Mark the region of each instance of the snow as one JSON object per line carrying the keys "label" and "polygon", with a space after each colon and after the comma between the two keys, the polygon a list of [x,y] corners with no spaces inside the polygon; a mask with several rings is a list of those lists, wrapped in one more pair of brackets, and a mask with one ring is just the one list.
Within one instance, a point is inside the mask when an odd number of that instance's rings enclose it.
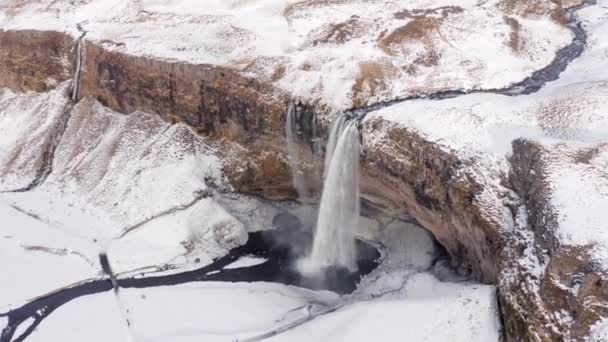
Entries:
{"label": "snow", "polygon": [[608,107],[603,100],[608,92],[608,72],[607,63],[608,43],[601,39],[608,34],[608,23],[601,17],[608,15],[605,1],[599,1],[598,5],[593,5],[580,11],[580,16],[589,35],[589,45],[581,57],[574,60],[558,80],[549,83],[538,92],[530,95],[510,96],[487,93],[476,93],[443,100],[414,100],[386,107],[370,114],[368,120],[379,117],[415,130],[427,139],[464,156],[476,155],[480,153],[503,155],[511,152],[510,144],[515,138],[523,137],[550,143],[564,141],[602,142],[608,140]]}
{"label": "snow", "polygon": [[77,299],[62,307],[45,319],[32,334],[25,340],[34,342],[53,341],[125,341],[128,333],[122,320],[122,314],[116,304],[113,292],[108,292],[92,296],[88,296]]}
{"label": "snow", "polygon": [[167,208],[186,207],[209,190],[204,179],[216,179],[221,182],[221,164],[210,148],[185,125],[171,125],[162,121],[158,116],[139,112],[126,116],[112,111],[93,101],[87,100],[80,102],[74,110],[53,162],[53,171],[40,191],[61,192],[66,198],[73,195],[77,199],[85,198],[87,203],[108,213],[115,223],[114,229],[123,230],[163,213]]}
{"label": "snow", "polygon": [[591,328],[591,332],[590,337],[588,341],[591,342],[602,342],[608,340],[608,319],[604,318],[598,322]]}
{"label": "snow", "polygon": [[375,340],[384,341],[393,340],[399,336],[415,341],[500,341],[499,324],[496,319],[496,309],[495,290],[490,286],[465,286],[439,282],[430,275],[420,274],[410,279],[411,284],[405,288],[405,298],[398,300],[383,300],[357,303],[322,318],[314,320],[287,333],[267,341],[365,341]]}
{"label": "snow", "polygon": [[[484,192],[476,199],[484,209],[488,219],[499,222],[504,230],[512,230],[513,222],[503,204],[502,194],[509,192],[499,182],[501,175],[508,174],[510,166],[506,159],[512,152],[511,144],[515,139],[523,138],[539,142],[551,155],[546,176],[552,190],[551,203],[560,219],[555,234],[563,243],[576,246],[593,246],[594,256],[600,260],[608,260],[608,239],[604,209],[608,204],[606,173],[607,164],[604,145],[608,138],[608,106],[605,99],[608,94],[608,34],[608,1],[603,0],[578,12],[588,36],[588,45],[582,56],[574,60],[556,81],[550,82],[538,92],[529,95],[511,96],[488,93],[477,93],[440,100],[419,99],[392,105],[370,113],[365,120],[368,125],[375,120],[384,120],[389,127],[399,127],[441,147],[446,152],[457,156],[465,163],[461,173],[466,174],[483,186]],[[379,148],[386,142],[386,132],[372,130],[368,127],[363,137],[364,145]],[[590,164],[573,162],[574,155],[598,148],[598,154]]]}
{"label": "snow", "polygon": [[[112,111],[91,100],[83,100],[73,109],[65,131],[56,150],[50,174],[43,185],[31,192],[14,194],[10,197],[16,202],[25,201],[47,201],[47,205],[34,205],[39,212],[34,213],[49,220],[59,220],[71,229],[108,239],[116,236],[131,228],[174,209],[185,209],[210,191],[205,181],[209,180],[221,186],[224,182],[221,170],[221,162],[197,135],[183,124],[171,125],[162,121],[158,116],[139,112],[126,116]],[[5,149],[16,149],[23,145],[28,146],[25,151],[33,154],[42,149],[28,140],[36,141],[36,135],[21,134],[24,141],[17,143],[7,142],[3,144]],[[32,101],[26,93],[15,98],[28,98],[27,104],[39,109],[38,113],[47,114],[48,96],[38,96]],[[8,106],[6,117],[19,120],[28,116]],[[16,122],[7,119],[0,127],[8,131]],[[38,165],[30,165],[30,173],[36,173]],[[88,223],[82,228],[83,221]]]}
{"label": "snow", "polygon": [[[122,237],[108,241],[107,254],[115,272],[129,274],[131,270],[156,271],[166,265],[171,265],[177,269],[184,270],[210,264],[214,258],[222,256],[228,251],[217,244],[212,240],[204,244],[196,244],[192,241],[190,227],[188,223],[189,215],[200,207],[205,208],[206,203],[198,203],[187,210],[160,217],[145,224]],[[193,262],[198,259],[198,263]]]}
{"label": "snow", "polygon": [[7,326],[8,322],[8,318],[6,317],[0,317],[0,331],[1,331]]}
{"label": "snow", "polygon": [[[281,341],[367,341],[372,338],[387,340],[406,335],[415,341],[499,341],[500,333],[494,287],[463,282],[441,282],[429,271],[435,247],[429,233],[414,225],[405,225],[395,221],[381,236],[381,241],[386,244],[387,256],[380,267],[365,279],[354,294],[341,297],[331,292],[309,290],[279,284],[258,282],[248,283],[197,282],[174,286],[139,289],[121,289],[121,302],[124,310],[128,310],[131,332],[136,340],[155,341],[231,341],[252,338],[297,322],[308,315],[336,308],[335,312],[327,313],[268,340]],[[125,313],[121,313],[112,294],[110,292],[77,299],[59,308],[43,322],[27,341],[67,340],[84,340],[91,341],[124,340],[128,333],[123,322]]]}
{"label": "snow", "polygon": [[269,259],[259,258],[260,257],[244,256],[246,257],[242,257],[236,261],[224,267],[224,269],[234,269],[238,268],[249,267],[261,264],[267,261]]}
{"label": "snow", "polygon": [[601,142],[608,140],[608,107],[603,100],[608,92],[608,43],[600,38],[608,35],[608,23],[601,17],[608,15],[605,0],[582,10],[579,14],[589,35],[589,45],[581,57],[574,60],[558,80],[549,83],[537,93],[521,96],[511,96],[483,93],[477,93],[444,100],[423,100],[409,101],[384,108],[371,114],[368,118],[381,117],[418,131],[427,138],[452,151],[470,156],[479,152],[503,155],[509,153],[511,141],[517,138],[522,137],[550,142],[565,141]]}
{"label": "snow", "polygon": [[608,205],[608,149],[604,148],[597,151],[595,156],[589,161],[572,161],[582,149],[570,148],[562,146],[553,146],[547,160],[548,166],[546,171],[548,179],[551,185],[550,202],[556,211],[559,227],[556,234],[560,241],[569,245],[580,246],[592,246],[594,258],[604,265],[608,265],[608,222],[603,214]]}
{"label": "snow", "polygon": [[237,220],[218,204],[208,199],[205,204],[191,214],[189,218],[189,226],[194,240],[200,243],[206,243],[213,242],[219,244],[228,250],[237,247],[246,243],[248,236],[243,224]]}
{"label": "snow", "polygon": [[[18,327],[15,332],[15,336],[19,337],[20,336],[24,333],[27,326],[28,325],[24,325],[19,327]],[[30,317],[31,318],[27,318],[25,321],[26,324],[31,324],[35,322],[34,318]]]}
{"label": "snow", "polygon": [[[304,290],[271,284],[242,284],[207,283],[203,284],[192,284],[169,288],[158,288],[139,291],[126,291],[126,296],[135,319],[134,329],[146,340],[162,341],[190,335],[190,340],[198,339],[213,340],[228,340],[236,334],[258,331],[282,319],[285,314],[294,309],[306,305],[306,298],[300,293]],[[158,321],[170,323],[152,330]],[[145,299],[140,298],[143,291]],[[208,310],[213,306],[216,310]],[[332,295],[326,294],[331,300]],[[192,303],[201,303],[193,306]]]}
{"label": "snow", "polygon": [[[232,341],[235,336],[258,331],[283,319],[290,311],[305,305],[310,300],[332,302],[336,301],[336,296],[327,292],[314,293],[306,290],[274,284],[235,284],[210,282],[188,284],[171,287],[162,287],[140,290],[123,289],[120,294],[130,312],[131,322],[131,329],[136,340],[155,341]],[[127,333],[121,321],[123,316],[118,310],[112,294],[105,294],[83,297],[67,304],[45,320],[28,340],[35,341],[59,340],[64,341],[122,341]],[[76,323],[78,327],[71,329],[66,329]],[[97,319],[90,319],[93,314]]]}
{"label": "snow", "polygon": [[[246,231],[272,228],[272,216],[285,209],[306,217],[315,209],[272,205],[243,196],[222,195],[214,189],[224,187],[220,163],[202,140],[181,125],[167,126],[155,117],[140,113],[125,117],[84,99],[72,112],[66,131],[58,146],[51,173],[44,183],[30,192],[2,194],[0,210],[1,221],[13,223],[3,228],[0,240],[2,268],[8,272],[7,289],[0,294],[0,306],[13,308],[29,299],[87,279],[104,277],[97,260],[99,252],[106,252],[111,265],[119,277],[147,274],[178,272],[200,267],[246,241]],[[120,305],[110,292],[79,298],[59,308],[44,320],[27,341],[80,340],[97,341],[120,340],[132,333],[135,339],[185,341],[215,340],[226,341],[257,336],[298,321],[313,313],[335,308],[336,312],[322,316],[277,338],[298,340],[309,337],[310,324],[315,325],[313,340],[326,340],[333,330],[345,338],[369,336],[377,327],[394,334],[403,334],[403,322],[396,317],[412,317],[412,334],[440,342],[456,333],[471,341],[498,341],[499,329],[496,320],[494,287],[464,283],[442,283],[433,275],[431,266],[436,254],[433,240],[428,232],[400,221],[383,219],[362,221],[357,234],[377,239],[385,248],[382,265],[365,278],[353,295],[340,297],[332,292],[317,292],[273,283],[196,283],[144,289],[120,289]],[[246,267],[261,263],[264,259],[244,257],[227,268]],[[355,316],[366,318],[366,324],[346,325]],[[127,315],[132,324],[130,333],[124,321]],[[27,94],[9,94],[13,97],[32,96]],[[165,181],[172,186],[153,186]]]}
{"label": "snow", "polygon": [[42,165],[41,151],[50,139],[68,101],[64,95],[70,83],[65,82],[52,91],[45,93],[27,93],[17,94],[5,89],[0,89],[0,191],[9,191],[27,187],[36,177],[35,167]]}
{"label": "snow", "polygon": [[[328,106],[333,111],[394,98],[449,89],[477,89],[500,88],[519,81],[550,62],[558,49],[571,41],[571,31],[545,17],[516,17],[526,49],[519,53],[507,45],[511,31],[495,1],[406,0],[373,2],[361,0],[325,2],[268,1],[172,0],[123,1],[113,0],[70,2],[9,0],[0,3],[0,29],[58,30],[78,36],[77,23],[88,32],[86,38],[115,51],[162,60],[226,66],[277,87],[288,94]],[[106,250],[112,265],[121,277],[141,271],[156,272],[169,265],[181,271],[206,264],[246,240],[246,232],[270,228],[276,208],[239,195],[231,198],[215,190],[228,188],[221,172],[221,162],[204,140],[182,124],[169,125],[155,116],[139,112],[124,117],[87,98],[76,106],[58,147],[49,178],[34,191],[1,195],[0,218],[9,223],[0,236],[0,262],[9,275],[9,288],[0,294],[0,306],[11,305],[84,279],[101,276],[96,254]],[[342,297],[275,284],[196,283],[172,287],[122,291],[123,303],[131,313],[135,335],[150,340],[229,340],[262,334],[307,316],[312,310],[308,305],[337,309],[274,338],[278,340],[367,340],[405,335],[414,340],[443,341],[498,341],[500,337],[495,288],[463,282],[439,282],[432,266],[437,252],[429,233],[396,221],[381,229],[362,229],[357,233],[379,240],[386,249],[382,264],[363,280],[354,294]],[[479,93],[440,101],[416,100],[390,106],[370,114],[366,120],[380,119],[415,132],[463,159],[475,180],[486,186],[478,199],[487,216],[512,229],[514,225],[501,197],[505,191],[498,178],[509,170],[506,159],[514,139],[521,137],[537,140],[556,151],[576,151],[608,141],[608,81],[607,0],[579,12],[589,33],[589,48],[556,80],[537,93],[518,97]],[[35,161],[65,106],[67,83],[46,94],[0,92],[0,187],[12,191],[31,183],[39,166]],[[606,153],[599,154],[590,165],[573,165],[558,157],[551,165],[548,178],[555,186],[551,199],[559,214],[558,238],[567,244],[594,245],[599,257],[607,255],[608,237],[601,211],[607,206]],[[35,341],[122,340],[126,334],[123,316],[110,293],[80,298],[56,310],[31,337]],[[380,37],[414,22],[413,18],[397,18],[402,9],[442,7],[457,4],[464,11],[447,14],[428,36],[382,47]],[[332,29],[353,20],[349,39],[342,42]],[[263,259],[243,258],[228,267],[244,267],[258,264]],[[383,131],[364,136],[365,144],[381,143]],[[601,341],[605,327],[599,326],[595,334]],[[430,66],[415,60],[429,58]],[[8,162],[16,154],[17,166]],[[286,73],[273,78],[282,67]]]}
{"label": "snow", "polygon": [[[372,2],[361,0],[333,2],[304,2],[292,0],[260,1],[207,1],[203,4],[193,0],[165,0],[129,1],[115,0],[89,1],[60,4],[51,0],[28,2],[9,0],[0,5],[0,29],[19,29],[55,30],[79,36],[76,25],[80,24],[87,32],[87,38],[112,49],[139,56],[198,64],[211,64],[231,67],[255,78],[274,83],[280,90],[312,102],[317,100],[335,110],[350,108],[357,102],[371,103],[382,100],[445,89],[501,88],[524,79],[534,71],[550,63],[558,49],[568,44],[573,36],[567,28],[545,17],[524,17],[508,14],[520,24],[519,35],[524,51],[515,51],[509,45],[512,30],[499,6],[499,0],[481,2],[408,0]],[[381,40],[417,19],[399,14],[412,9],[429,9],[427,16],[438,26],[418,37],[400,39],[396,33],[397,42]],[[453,8],[445,16],[436,12],[445,6]]]}
{"label": "snow", "polygon": [[11,207],[0,198],[0,216],[2,223],[2,230],[0,234],[0,268],[3,272],[2,289],[0,293],[0,308],[21,302],[83,280],[98,277],[101,270],[96,263],[96,255],[86,252],[93,244],[88,240],[72,236],[63,232],[55,227],[43,223]]}
{"label": "snow", "polygon": [[[24,282],[25,286],[12,286],[0,294],[0,305],[27,299],[102,274],[98,262],[98,253],[106,252],[115,271],[119,273],[138,271],[157,271],[168,265],[177,268],[200,267],[227,253],[229,249],[244,243],[247,238],[245,227],[214,200],[208,198],[214,190],[208,186],[208,181],[220,189],[227,186],[221,171],[221,163],[202,139],[183,124],[169,125],[156,116],[139,112],[126,116],[112,111],[89,99],[84,99],[71,110],[67,127],[58,144],[52,163],[52,171],[42,184],[31,191],[1,194],[0,212],[6,227],[2,231],[2,260],[8,276],[17,283]],[[13,190],[29,185],[44,164],[32,160],[50,145],[48,141],[67,102],[66,84],[48,93],[15,93],[5,90],[0,91],[0,126],[2,151],[2,189]],[[267,214],[269,210],[261,210],[257,215],[249,215],[252,220]],[[14,153],[18,156],[19,165],[8,161]],[[38,275],[49,279],[43,282],[33,281]]]}

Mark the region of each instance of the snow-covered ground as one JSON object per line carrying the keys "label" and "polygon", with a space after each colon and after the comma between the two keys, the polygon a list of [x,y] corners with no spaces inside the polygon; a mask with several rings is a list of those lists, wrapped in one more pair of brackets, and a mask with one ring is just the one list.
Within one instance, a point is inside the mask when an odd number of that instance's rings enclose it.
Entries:
{"label": "snow-covered ground", "polygon": [[[0,29],[56,30],[80,36],[79,28],[87,31],[86,38],[113,50],[156,59],[228,66],[295,96],[325,104],[335,110],[418,94],[450,89],[467,90],[501,88],[521,80],[550,63],[556,51],[569,43],[573,33],[547,14],[527,15],[503,8],[500,1],[298,1],[284,0],[270,1],[116,0],[64,2],[7,0],[0,3]],[[18,190],[43,179],[32,191],[0,194],[0,268],[4,271],[0,295],[0,313],[35,297],[87,279],[103,277],[97,254],[107,252],[113,269],[121,278],[143,272],[180,272],[204,265],[246,241],[248,231],[270,228],[273,216],[283,209],[248,198],[223,194],[231,189],[223,177],[221,161],[204,141],[183,124],[169,125],[153,115],[137,112],[125,117],[85,98],[71,112],[65,132],[56,133],[69,110],[66,83],[45,94],[0,92],[0,191]],[[399,221],[385,223],[382,230],[370,219],[356,233],[387,248],[381,265],[363,279],[354,294],[343,296],[270,283],[191,283],[176,286],[121,290],[121,308],[109,292],[72,300],[45,319],[27,341],[116,341],[132,334],[136,341],[223,341],[267,337],[276,341],[346,341],[393,340],[396,335],[416,341],[498,341],[501,334],[494,288],[448,278],[433,265],[436,250],[429,234],[419,228]],[[546,177],[555,186],[549,200],[558,210],[559,229],[555,234],[561,244],[594,246],[595,260],[608,260],[608,237],[602,211],[608,204],[606,143],[608,136],[608,0],[602,0],[578,13],[589,36],[587,49],[560,77],[535,94],[513,97],[482,92],[439,101],[420,99],[392,105],[369,114],[363,125],[377,119],[413,131],[463,160],[466,170],[484,187],[479,206],[505,229],[514,229],[511,212],[502,204],[506,191],[499,178],[509,172],[508,158],[513,140],[522,137],[538,141],[551,152]],[[364,145],[382,144],[383,133],[363,130]],[[60,135],[52,164],[45,165],[42,152]],[[226,268],[250,267],[265,260],[244,257]],[[591,333],[598,342],[606,338],[606,322],[598,322]],[[571,162],[589,151],[587,163]],[[124,308],[129,309],[130,329],[125,325]],[[0,316],[0,329],[8,322]]]}
{"label": "snow-covered ground", "polygon": [[27,300],[44,294],[73,283],[100,276],[101,269],[98,265],[96,253],[91,253],[94,244],[88,239],[78,236],[71,235],[50,224],[46,224],[11,207],[4,200],[0,199],[0,220],[2,228],[0,232],[0,268],[3,274],[0,295],[0,307],[5,307],[12,304],[20,304]]}
{"label": "snow-covered ground", "polygon": [[[7,221],[7,236],[17,232],[16,238],[27,238],[28,234],[35,234],[36,228],[21,228],[28,219],[36,225],[58,235],[48,247],[69,255],[80,255],[97,266],[97,254],[108,249],[117,272],[173,264],[185,264],[187,258],[208,260],[225,254],[229,248],[246,242],[246,228],[213,200],[209,182],[220,188],[226,187],[221,171],[221,163],[203,141],[184,125],[169,125],[156,116],[142,113],[126,116],[113,112],[90,100],[81,101],[73,110],[66,109],[65,86],[45,94],[14,94],[4,90],[0,103],[0,130],[13,134],[2,134],[2,191],[23,189],[41,174],[40,170],[48,170],[48,177],[40,178],[43,183],[26,192],[9,192],[2,194],[3,209],[18,221]],[[59,135],[51,164],[46,165],[37,157],[51,150],[51,135]],[[54,240],[61,241],[61,235],[78,242],[74,245],[52,246]],[[65,132],[59,132],[57,121],[67,113],[69,118]],[[35,240],[26,243],[38,246]],[[201,215],[214,217],[201,219]]]}
{"label": "snow-covered ground", "polygon": [[[273,283],[192,283],[175,286],[140,289],[122,289],[120,295],[121,307],[110,292],[78,298],[59,308],[43,321],[27,341],[120,341],[131,335],[138,341],[232,341],[259,337],[297,322],[317,313],[325,313],[269,340],[278,341],[367,341],[372,337],[382,340],[390,340],[405,333],[413,339],[423,341],[498,341],[500,332],[494,287],[460,282],[441,282],[429,270],[434,257],[434,244],[429,234],[416,226],[395,222],[382,233],[381,241],[387,248],[384,263],[366,278],[352,295],[341,296],[325,291],[314,291]],[[91,276],[98,276],[99,266],[82,261],[80,256],[71,257],[73,251],[79,249],[92,254],[96,252],[94,244],[81,241],[73,242],[74,238],[62,233],[4,205],[0,210],[3,221],[10,218],[16,227],[32,227],[28,232],[18,232],[8,241],[19,240],[22,246],[36,243],[57,250],[65,248],[68,252],[53,256],[15,246],[11,261],[18,272],[3,280],[3,304],[22,304],[25,299]],[[246,259],[228,267],[244,267],[252,264],[252,260]],[[138,256],[154,254],[153,245],[150,250],[137,249]],[[131,323],[130,330],[125,323],[125,316]],[[127,259],[135,254],[122,255],[113,253]]]}
{"label": "snow-covered ground", "polygon": [[509,1],[474,1],[422,0],[376,1],[354,0],[342,1],[262,0],[236,1],[151,0],[143,1],[105,0],[70,2],[9,0],[0,4],[0,29],[54,30],[80,36],[77,24],[88,32],[86,38],[102,44],[108,48],[150,58],[227,66],[275,85],[288,93],[311,102],[318,101],[336,110],[383,100],[449,89],[486,89],[501,88],[520,81],[552,61],[557,50],[568,44],[572,38],[570,30],[550,15],[555,9],[553,2],[545,1],[532,13],[510,8]]}
{"label": "snow-covered ground", "polygon": [[[379,240],[386,249],[383,264],[363,280],[354,294],[341,297],[329,292],[318,292],[272,283],[193,283],[176,286],[141,289],[122,289],[121,294],[122,309],[118,307],[112,294],[106,293],[79,298],[59,308],[41,323],[27,341],[96,341],[123,340],[130,332],[139,341],[228,341],[263,336],[267,333],[308,317],[309,313],[336,309],[273,339],[283,341],[367,340],[372,335],[388,340],[407,329],[408,335],[430,341],[443,341],[454,338],[458,341],[498,341],[500,332],[494,287],[460,282],[440,282],[430,271],[435,255],[435,247],[430,235],[419,227],[394,220],[379,232],[374,220],[363,220],[364,226],[360,230]],[[4,222],[0,241],[4,274],[0,299],[0,312],[17,307],[30,299],[83,280],[103,277],[97,257],[105,244],[92,233],[70,229],[66,223],[75,227],[78,222],[93,222],[95,218],[86,217],[86,212],[77,217],[78,207],[70,207],[72,215],[58,210],[55,218],[50,208],[59,209],[53,202],[61,202],[61,196],[36,198],[41,192],[21,194],[17,209],[13,208],[14,194],[4,194],[0,203],[0,220]],[[199,235],[199,254],[194,254],[185,247],[191,236],[187,223],[193,215],[186,210],[155,219],[119,239],[112,240],[107,250],[112,266],[120,272],[142,269],[151,273],[167,263],[177,267],[172,272],[183,271],[209,263],[218,252],[212,236]],[[226,267],[233,268],[250,266],[264,260],[244,258]],[[129,333],[124,322],[124,309],[128,309],[132,326]],[[32,212],[47,212],[48,217],[42,218]]]}
{"label": "snow-covered ground", "polygon": [[[608,24],[608,0],[599,0],[597,4],[584,8],[578,12],[588,37],[588,45],[582,56],[574,60],[557,80],[547,84],[539,91],[530,95],[511,96],[483,93],[470,94],[442,100],[413,100],[390,106],[371,113],[366,118],[367,122],[381,119],[414,132],[448,152],[456,154],[469,165],[465,171],[485,186],[484,195],[476,200],[484,203],[483,207],[496,209],[489,212],[490,220],[500,220],[507,229],[514,227],[498,194],[508,191],[495,181],[498,177],[492,175],[508,175],[509,167],[506,159],[512,152],[511,144],[515,139],[524,138],[539,142],[552,153],[551,168],[546,176],[555,192],[551,195],[553,205],[560,216],[560,229],[555,233],[564,243],[576,246],[594,245],[595,255],[600,260],[607,260],[608,241],[605,235],[607,221],[599,208],[605,207],[608,196],[606,189],[606,172],[608,168],[603,147],[608,140],[608,106],[605,100],[608,95]],[[599,150],[588,163],[572,163],[573,155],[595,149]],[[365,144],[382,144],[383,135],[370,132],[364,135]]]}

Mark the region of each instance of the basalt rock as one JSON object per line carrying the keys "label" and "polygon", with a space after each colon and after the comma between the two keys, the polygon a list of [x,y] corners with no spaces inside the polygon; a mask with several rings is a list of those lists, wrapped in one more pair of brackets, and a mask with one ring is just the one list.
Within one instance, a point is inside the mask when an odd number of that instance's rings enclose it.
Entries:
{"label": "basalt rock", "polygon": [[[288,99],[286,95],[269,85],[244,76],[232,69],[209,65],[195,65],[184,63],[160,61],[107,50],[93,43],[87,43],[85,49],[85,62],[81,79],[81,96],[91,96],[110,108],[126,114],[139,110],[158,114],[169,123],[184,122],[201,134],[207,136],[223,158],[225,172],[234,188],[239,192],[257,194],[274,199],[293,198],[295,193],[292,185],[284,137],[285,115]],[[303,160],[303,167],[311,170],[319,167],[310,153],[306,153],[311,160]],[[306,124],[303,132],[310,132],[312,125]]]}
{"label": "basalt rock", "polygon": [[63,33],[48,31],[43,32],[30,30],[24,31],[0,30],[0,86],[19,91],[30,91],[42,92],[51,90],[61,82],[73,78],[74,72],[72,64],[75,57],[74,40],[68,35]]}
{"label": "basalt rock", "polygon": [[363,128],[362,183],[362,192],[373,201],[381,201],[386,207],[400,208],[417,220],[421,225],[430,230],[464,272],[483,282],[495,283],[497,279],[497,253],[501,248],[502,243],[498,225],[482,215],[480,205],[475,198],[482,192],[482,187],[467,172],[463,161],[453,154],[448,153],[414,132],[381,119],[373,119],[366,122]]}
{"label": "basalt rock", "polygon": [[[566,167],[572,168],[576,162],[591,165],[601,163],[596,157],[608,152],[606,145],[574,151],[560,146],[546,146],[527,140],[517,140],[513,143],[511,184],[523,200],[521,209],[528,218],[526,227],[522,227],[525,236],[512,236],[501,258],[501,275],[499,297],[504,313],[505,327],[508,341],[553,341],[568,340],[583,341],[590,334],[590,329],[600,318],[608,316],[608,309],[605,304],[608,300],[608,271],[594,255],[594,245],[572,243],[558,238],[561,222],[558,211],[551,199],[554,184],[549,180],[556,173],[555,162],[565,162]],[[583,233],[589,223],[582,220],[577,228]],[[588,172],[587,177],[594,177]],[[572,157],[571,161],[563,161]]]}

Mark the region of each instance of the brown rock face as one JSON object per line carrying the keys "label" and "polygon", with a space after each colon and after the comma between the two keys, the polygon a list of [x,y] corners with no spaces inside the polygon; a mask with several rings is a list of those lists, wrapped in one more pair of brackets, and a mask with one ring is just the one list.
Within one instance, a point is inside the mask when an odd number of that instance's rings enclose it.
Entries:
{"label": "brown rock face", "polygon": [[[483,215],[484,204],[479,202],[484,189],[470,172],[474,167],[474,160],[463,160],[412,131],[380,119],[372,119],[363,123],[362,191],[368,200],[383,207],[399,210],[412,216],[435,235],[463,270],[485,283],[498,283],[508,339],[515,341],[555,341],[565,337],[577,339],[587,333],[590,325],[601,315],[608,315],[605,308],[594,304],[608,301],[606,273],[591,263],[587,249],[561,246],[551,239],[551,228],[555,223],[545,196],[547,185],[543,178],[543,148],[523,141],[514,145],[510,186],[525,202],[512,210],[515,218],[518,209],[528,213],[528,229],[511,233],[500,232],[500,225]],[[225,174],[236,191],[259,195],[272,199],[295,198],[288,160],[284,126],[288,96],[271,86],[224,67],[176,63],[126,55],[86,42],[84,50],[85,61],[80,80],[80,97],[93,97],[109,108],[127,114],[140,110],[158,114],[168,122],[185,122],[197,132],[206,136],[222,160]],[[73,40],[67,36],[51,32],[10,32],[0,31],[0,86],[18,90],[46,91],[58,82],[72,77]],[[310,175],[309,192],[318,191],[322,172],[322,157],[314,152],[311,138],[327,135],[329,122],[320,120],[312,106],[302,104],[297,107],[299,151],[302,157],[301,167]],[[361,88],[382,88],[382,65],[361,65],[366,77],[359,82]],[[541,274],[520,261],[532,258],[547,267]],[[579,155],[582,161],[594,159],[592,151]],[[572,319],[567,321],[555,313],[566,312]],[[319,1],[307,1],[302,4],[313,6]],[[334,38],[340,38],[340,32],[330,34]],[[491,177],[502,179],[500,174]]]}
{"label": "brown rock face", "polygon": [[224,130],[230,121],[242,126],[245,132],[257,134],[280,131],[283,125],[284,99],[271,87],[242,76],[230,69],[208,65],[195,65],[152,60],[147,58],[131,56],[118,52],[108,51],[92,43],[87,43],[85,49],[85,63],[81,80],[81,95],[94,97],[110,108],[125,113],[129,113],[138,110],[160,114],[164,119],[184,121],[201,133],[209,134]]}
{"label": "brown rock face", "polygon": [[480,212],[480,207],[475,198],[481,191],[481,187],[462,170],[463,162],[454,155],[447,153],[413,132],[380,119],[374,119],[364,125],[362,134],[364,138],[362,161],[363,172],[362,183],[362,192],[373,199],[379,199],[384,202],[384,206],[400,208],[408,213],[434,234],[438,240],[465,271],[486,283],[495,283],[497,279],[496,253],[502,248],[497,224],[484,219]]}
{"label": "brown rock face", "polygon": [[[592,246],[574,246],[561,243],[555,238],[559,224],[555,208],[551,204],[548,197],[552,187],[547,180],[549,158],[552,152],[539,144],[519,139],[513,143],[514,152],[511,161],[513,167],[510,178],[513,187],[524,201],[522,209],[528,214],[527,226],[519,236],[512,236],[507,245],[501,258],[501,273],[499,297],[503,311],[508,341],[583,341],[589,333],[589,329],[599,318],[608,316],[608,309],[605,305],[608,300],[608,273],[603,266],[596,263],[591,255]],[[588,159],[588,155],[583,153],[583,161]],[[526,263],[527,259],[535,262]]]}
{"label": "brown rock face", "polygon": [[[84,49],[84,61],[80,81],[80,98],[91,96],[109,108],[127,114],[138,110],[158,114],[168,122],[185,122],[199,133],[209,137],[223,159],[226,173],[237,191],[260,194],[272,199],[291,198],[295,195],[288,164],[284,129],[287,97],[272,86],[243,76],[231,69],[208,65],[196,65],[158,61],[107,50],[95,44],[86,41]],[[75,40],[68,35],[54,32],[26,31],[0,31],[0,86],[19,91],[47,91],[60,82],[74,77]],[[303,168],[313,175],[319,174],[319,158],[315,157],[303,146]],[[302,130],[300,138],[312,136],[312,112],[307,108],[307,117],[301,120]],[[313,181],[311,192],[319,187]]]}
{"label": "brown rock face", "polygon": [[0,87],[7,87],[14,90],[21,91],[31,90],[38,92],[43,92],[52,89],[61,82],[73,78],[74,42],[72,38],[64,33],[32,31],[8,31],[0,30]]}
{"label": "brown rock face", "polygon": [[231,69],[207,65],[195,65],[152,60],[105,50],[101,47],[87,42],[85,49],[85,63],[81,79],[81,97],[91,96],[110,108],[123,113],[129,113],[139,110],[158,114],[168,122],[185,122],[199,133],[210,137],[224,161],[225,171],[233,186],[240,192],[260,194],[273,199],[292,197],[294,193],[286,153],[284,134],[286,98],[270,86],[242,76]]}

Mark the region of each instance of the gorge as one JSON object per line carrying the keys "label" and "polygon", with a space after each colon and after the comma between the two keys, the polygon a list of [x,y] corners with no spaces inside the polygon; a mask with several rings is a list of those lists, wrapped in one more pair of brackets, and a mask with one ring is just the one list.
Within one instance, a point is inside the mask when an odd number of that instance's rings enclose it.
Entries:
{"label": "gorge", "polygon": [[[108,254],[135,321],[154,340],[274,338],[278,340],[364,340],[382,331],[386,340],[404,333],[400,328],[411,319],[414,340],[506,341],[605,341],[606,327],[606,248],[605,222],[608,122],[604,100],[607,90],[607,2],[542,1],[533,6],[521,1],[445,2],[287,1],[214,2],[210,9],[200,10],[170,1],[86,1],[67,4],[8,1],[0,5],[0,133],[0,185],[3,216],[13,223],[2,231],[3,268],[12,272],[0,302],[1,341],[75,339],[63,327],[80,314],[104,307],[104,293],[113,288],[97,262],[100,240],[117,239]],[[286,273],[280,249],[270,256],[266,233],[282,241],[301,241],[288,263],[310,252],[316,265],[339,264],[353,270],[354,238],[364,259],[346,290],[308,292],[296,273]],[[241,312],[269,306],[266,313],[250,317],[195,309],[195,301],[224,308],[211,294],[228,301],[237,293]],[[81,291],[99,294],[76,299],[54,313],[46,299]],[[162,328],[151,315],[178,306]],[[30,278],[37,266],[54,271],[43,281]],[[288,276],[284,284],[260,284],[276,273]],[[238,261],[247,265],[233,269],[222,267]],[[296,227],[308,237],[280,227]],[[242,331],[228,323],[237,317]],[[247,18],[266,18],[264,26]],[[190,282],[194,279],[237,282]],[[31,272],[11,265],[28,264]],[[58,265],[70,262],[70,273]],[[166,286],[140,289],[152,283]]]}

